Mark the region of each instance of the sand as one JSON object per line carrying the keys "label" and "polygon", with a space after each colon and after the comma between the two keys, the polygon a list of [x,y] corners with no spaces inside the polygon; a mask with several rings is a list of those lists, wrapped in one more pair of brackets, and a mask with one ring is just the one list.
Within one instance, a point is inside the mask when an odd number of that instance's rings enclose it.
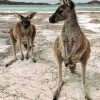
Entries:
{"label": "sand", "polygon": [[[11,45],[8,32],[10,27],[19,20],[18,19],[17,17],[10,13],[6,14],[2,13],[1,15],[0,13],[0,81],[0,100],[52,100],[52,97],[57,87],[57,66],[55,58],[53,54],[53,45],[54,41],[56,38],[61,32],[63,22],[62,22],[55,24],[50,24],[48,20],[48,17],[52,14],[50,13],[38,13],[32,21],[32,23],[36,26],[37,32],[35,40],[34,54],[37,61],[37,63],[33,63],[31,59],[22,61],[20,59],[20,52],[17,50],[18,61],[17,61],[7,68],[5,68],[5,64],[10,61],[13,57],[13,53],[11,47]],[[87,85],[89,92],[90,95],[93,100],[100,100],[100,12],[94,12],[96,13],[90,12],[77,12],[78,18],[79,23],[82,29],[87,36],[91,44],[91,56],[88,62],[87,69]],[[84,92],[82,88],[82,82],[81,65],[77,63],[77,71],[76,69],[77,74],[71,74],[67,68],[63,65],[63,78],[66,82],[61,91],[59,98],[59,100],[85,100],[84,96]]]}

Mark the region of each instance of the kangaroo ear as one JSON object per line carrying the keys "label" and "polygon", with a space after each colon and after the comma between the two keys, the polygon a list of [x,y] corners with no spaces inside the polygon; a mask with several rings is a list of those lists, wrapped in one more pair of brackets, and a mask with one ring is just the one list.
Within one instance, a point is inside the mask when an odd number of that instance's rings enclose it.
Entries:
{"label": "kangaroo ear", "polygon": [[36,12],[35,12],[31,13],[31,14],[27,16],[30,20],[31,19],[36,15]]}
{"label": "kangaroo ear", "polygon": [[63,3],[66,4],[66,0],[63,0]]}
{"label": "kangaroo ear", "polygon": [[75,6],[74,2],[70,0],[66,0],[70,3],[68,3],[71,9],[73,9]]}
{"label": "kangaroo ear", "polygon": [[63,0],[63,3],[68,5],[72,10],[75,6],[74,2],[71,0]]}
{"label": "kangaroo ear", "polygon": [[18,18],[22,20],[24,18],[21,14],[17,13],[15,14],[19,17]]}

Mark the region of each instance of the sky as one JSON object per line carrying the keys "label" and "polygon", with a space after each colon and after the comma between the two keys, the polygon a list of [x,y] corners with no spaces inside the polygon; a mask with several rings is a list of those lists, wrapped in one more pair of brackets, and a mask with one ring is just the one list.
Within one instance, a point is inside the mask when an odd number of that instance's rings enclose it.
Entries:
{"label": "sky", "polygon": [[[9,0],[11,1],[15,1],[22,2],[20,1],[25,2],[45,2],[49,3],[54,4],[60,1],[58,0]],[[90,0],[72,0],[77,3],[82,3],[92,1]],[[99,1],[100,1],[100,0],[97,0]]]}

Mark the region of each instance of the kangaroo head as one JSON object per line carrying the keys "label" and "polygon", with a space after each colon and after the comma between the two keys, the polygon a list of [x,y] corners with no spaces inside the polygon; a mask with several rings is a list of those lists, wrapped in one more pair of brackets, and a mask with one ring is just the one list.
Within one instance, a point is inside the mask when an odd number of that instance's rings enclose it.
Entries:
{"label": "kangaroo head", "polygon": [[28,29],[29,28],[31,24],[31,20],[36,14],[36,12],[34,12],[29,15],[25,17],[18,13],[17,12],[18,18],[19,18],[21,23],[21,27],[25,28],[23,29]]}
{"label": "kangaroo head", "polygon": [[74,10],[75,6],[73,2],[70,0],[63,0],[63,4],[61,4],[55,12],[49,19],[50,23],[55,23],[61,21],[63,21],[70,18],[71,15]]}

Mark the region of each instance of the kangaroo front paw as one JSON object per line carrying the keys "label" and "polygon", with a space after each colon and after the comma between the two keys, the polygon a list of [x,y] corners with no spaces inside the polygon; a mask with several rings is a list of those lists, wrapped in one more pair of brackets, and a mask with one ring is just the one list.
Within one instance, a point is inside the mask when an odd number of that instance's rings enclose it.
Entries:
{"label": "kangaroo front paw", "polygon": [[76,64],[72,64],[74,65],[69,65],[69,68],[71,73],[75,73],[76,68]]}

